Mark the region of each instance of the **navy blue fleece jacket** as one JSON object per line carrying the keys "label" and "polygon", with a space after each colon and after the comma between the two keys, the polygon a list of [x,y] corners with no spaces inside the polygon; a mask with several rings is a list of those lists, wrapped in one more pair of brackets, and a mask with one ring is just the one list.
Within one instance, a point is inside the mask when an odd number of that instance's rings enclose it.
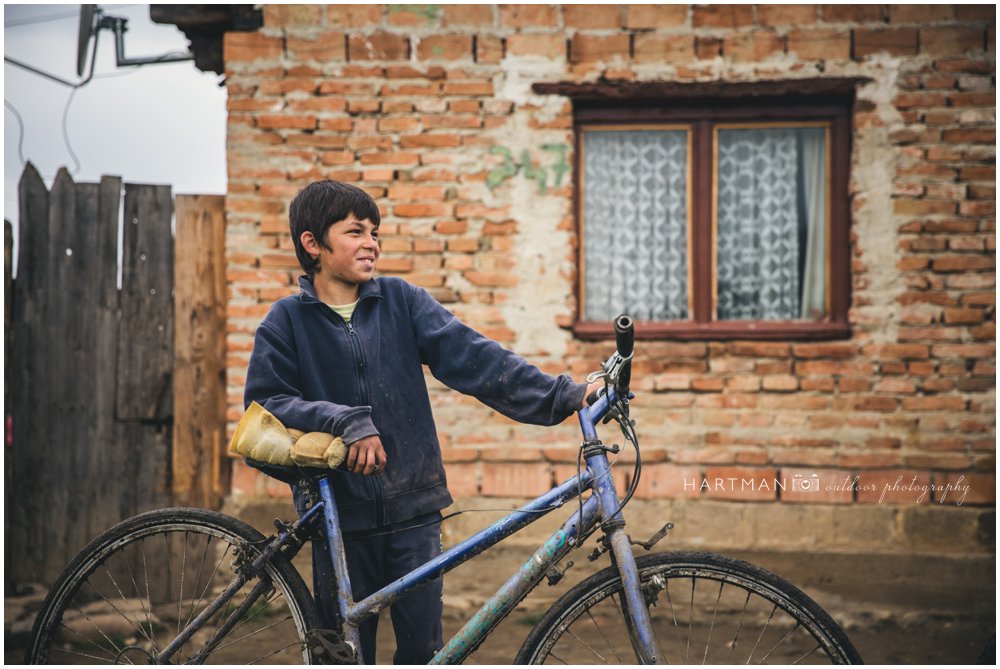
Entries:
{"label": "navy blue fleece jacket", "polygon": [[424,290],[397,278],[376,278],[361,285],[358,304],[349,324],[318,299],[309,278],[299,277],[300,294],[277,300],[257,330],[243,398],[246,406],[255,400],[290,428],[339,434],[349,444],[367,436],[379,435],[387,455],[387,468],[380,476],[357,475],[341,469],[330,472],[344,531],[366,530],[445,508],[451,503],[422,367],[427,364],[434,377],[453,389],[472,396],[515,421],[554,426],[580,408],[586,386],[563,375],[554,378],[462,323]]}

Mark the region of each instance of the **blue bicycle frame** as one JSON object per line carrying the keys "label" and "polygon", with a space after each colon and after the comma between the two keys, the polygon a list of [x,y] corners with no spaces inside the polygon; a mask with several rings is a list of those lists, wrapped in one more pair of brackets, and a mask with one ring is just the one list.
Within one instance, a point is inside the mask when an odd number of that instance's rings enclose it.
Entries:
{"label": "blue bicycle frame", "polygon": [[[431,660],[431,664],[457,664],[474,651],[488,634],[534,587],[548,571],[573,548],[578,538],[586,536],[598,522],[605,531],[606,543],[622,578],[625,614],[629,617],[633,645],[643,663],[657,663],[661,655],[653,633],[647,607],[640,588],[640,579],[629,539],[625,533],[619,500],[605,452],[596,448],[586,454],[586,470],[562,484],[359,602],[353,602],[336,503],[328,479],[318,479],[319,502],[304,514],[299,523],[306,524],[321,512],[338,587],[337,602],[344,625],[344,638],[360,653],[359,623],[369,616],[376,615],[406,593],[463,563],[588,490],[594,492],[582,505],[481,608],[472,618]],[[591,406],[578,412],[585,443],[597,443],[596,426],[616,400],[614,388],[609,388],[610,398],[602,396]]]}

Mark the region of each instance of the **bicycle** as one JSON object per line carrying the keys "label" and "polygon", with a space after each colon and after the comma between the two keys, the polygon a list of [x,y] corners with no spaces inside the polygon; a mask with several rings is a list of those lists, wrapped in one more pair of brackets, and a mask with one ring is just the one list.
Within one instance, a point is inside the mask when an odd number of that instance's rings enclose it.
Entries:
{"label": "bicycle", "polygon": [[[360,602],[352,601],[336,503],[325,470],[297,470],[292,474],[310,489],[309,501],[295,522],[275,521],[278,534],[266,537],[243,522],[209,510],[173,508],[140,514],[106,531],[80,552],[53,586],[34,623],[25,662],[233,663],[258,662],[354,663],[359,661],[358,623],[369,615],[376,615],[403,594],[470,559],[549,512],[577,499],[567,520],[432,659],[431,664],[458,664],[470,655],[502,619],[543,579],[561,580],[560,561],[597,531],[603,531],[590,559],[609,553],[613,564],[569,589],[539,620],[516,656],[515,663],[803,662],[858,663],[862,660],[841,628],[813,600],[780,577],[748,563],[708,553],[681,552],[633,556],[633,543],[649,550],[673,528],[668,523],[647,542],[632,541],[625,531],[624,509],[635,490],[642,467],[633,420],[629,419],[630,381],[634,335],[632,319],[624,315],[615,320],[617,350],[589,380],[604,379],[604,386],[578,414],[583,436],[575,476]],[[312,597],[290,560],[310,539],[329,542],[341,623],[334,629],[323,629]],[[633,482],[620,500],[611,475],[608,454],[619,451],[598,439],[596,425],[614,420],[636,450]]]}

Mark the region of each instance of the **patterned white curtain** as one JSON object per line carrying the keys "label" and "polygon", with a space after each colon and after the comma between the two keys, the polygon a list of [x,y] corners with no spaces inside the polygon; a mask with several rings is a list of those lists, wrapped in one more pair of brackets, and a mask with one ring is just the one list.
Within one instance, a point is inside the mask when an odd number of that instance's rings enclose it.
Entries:
{"label": "patterned white curtain", "polygon": [[672,320],[688,318],[687,246],[687,131],[587,131],[583,133],[584,167],[583,205],[585,270],[585,316],[586,320],[607,321],[626,311],[639,320]]}
{"label": "patterned white curtain", "polygon": [[[815,295],[826,295],[823,280],[825,226],[825,179],[821,165],[825,165],[825,131],[821,128],[769,128],[742,130],[720,130],[718,134],[717,271],[717,319],[722,320],[787,320],[815,316]],[[807,304],[803,304],[804,279],[811,278]]]}

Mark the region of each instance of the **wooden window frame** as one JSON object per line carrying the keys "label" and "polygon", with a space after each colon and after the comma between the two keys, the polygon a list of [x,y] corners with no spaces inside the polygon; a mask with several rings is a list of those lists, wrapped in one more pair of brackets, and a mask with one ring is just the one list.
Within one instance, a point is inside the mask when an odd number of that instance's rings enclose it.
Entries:
{"label": "wooden window frame", "polygon": [[[583,320],[584,266],[582,179],[582,132],[604,126],[620,128],[648,126],[690,126],[691,157],[689,192],[689,262],[691,318],[683,322],[637,322],[636,337],[647,339],[712,340],[826,340],[848,338],[851,334],[848,313],[851,295],[850,248],[850,212],[848,190],[853,95],[840,94],[836,96],[824,95],[812,100],[802,97],[759,97],[749,100],[727,97],[719,99],[574,99],[574,207],[577,236],[577,314],[571,329],[577,338],[588,340],[612,338],[611,323]],[[752,125],[803,126],[821,124],[829,128],[827,141],[828,181],[828,251],[827,316],[821,321],[714,321],[716,285],[714,234],[716,201],[716,141],[718,128]],[[712,288],[696,290],[697,286]]]}

